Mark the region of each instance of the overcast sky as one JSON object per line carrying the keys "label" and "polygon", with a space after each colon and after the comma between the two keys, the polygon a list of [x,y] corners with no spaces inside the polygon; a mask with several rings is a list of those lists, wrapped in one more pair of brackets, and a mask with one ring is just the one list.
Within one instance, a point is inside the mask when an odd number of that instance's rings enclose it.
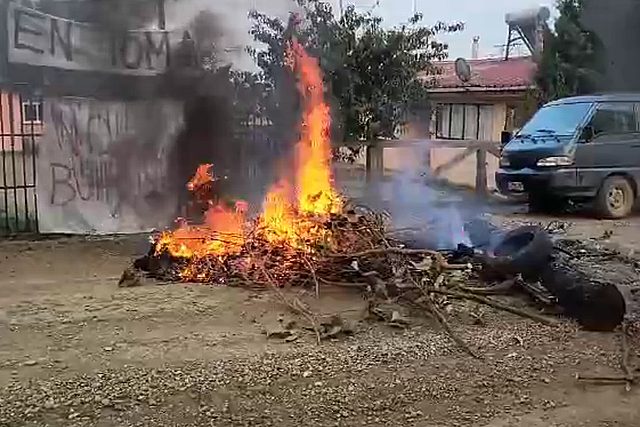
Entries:
{"label": "overcast sky", "polygon": [[[452,22],[461,21],[465,23],[465,30],[458,33],[441,36],[441,40],[450,43],[450,58],[471,56],[471,44],[474,36],[480,36],[480,57],[500,55],[501,51],[497,45],[504,45],[507,37],[507,27],[504,21],[505,14],[543,5],[548,6],[554,12],[555,0],[416,0],[417,11],[424,14],[424,25],[431,25],[438,21]],[[167,0],[167,10],[169,25],[173,27],[179,27],[189,22],[198,11],[204,8],[214,11],[219,17],[219,24],[225,36],[222,42],[225,47],[244,46],[251,43],[251,37],[248,33],[251,25],[246,15],[251,8],[286,19],[288,12],[295,7],[295,0]],[[385,26],[395,26],[407,21],[412,14],[413,0],[379,0],[379,5],[372,10],[383,18]],[[256,66],[241,48],[228,54],[230,61],[240,68],[250,68]],[[371,10],[376,0],[343,0],[344,6],[354,4],[361,11]],[[332,3],[334,10],[338,11],[339,0],[326,0]]]}
{"label": "overcast sky", "polygon": [[[474,36],[480,36],[480,56],[486,56],[496,54],[500,52],[496,45],[505,45],[507,37],[507,27],[504,21],[504,17],[506,13],[544,5],[550,8],[554,12],[555,0],[416,0],[418,12],[424,13],[424,24],[431,24],[437,21],[463,21],[465,25],[465,31],[459,33],[445,36],[441,38],[450,44],[450,57],[469,57],[471,53],[471,44]],[[375,13],[383,17],[387,25],[396,25],[407,20],[412,15],[413,0],[379,0],[380,4],[374,9]],[[344,4],[354,4],[361,10],[365,10],[375,4],[375,0],[344,0]],[[334,4],[338,5],[338,0],[332,0]]]}

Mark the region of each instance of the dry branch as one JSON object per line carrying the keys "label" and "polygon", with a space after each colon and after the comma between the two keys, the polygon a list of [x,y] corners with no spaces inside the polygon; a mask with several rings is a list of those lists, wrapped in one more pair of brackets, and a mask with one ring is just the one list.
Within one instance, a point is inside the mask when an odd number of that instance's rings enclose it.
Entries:
{"label": "dry branch", "polygon": [[626,390],[630,391],[635,378],[632,369],[630,365],[630,347],[628,342],[629,326],[627,321],[625,320],[622,325],[621,330],[621,337],[622,357],[621,364],[625,375],[626,383]]}
{"label": "dry branch", "polygon": [[390,248],[378,248],[359,252],[351,253],[334,253],[328,254],[329,257],[336,258],[362,258],[370,256],[381,255],[393,254],[402,255],[432,255],[430,256],[442,255],[437,252],[432,250],[420,249],[411,249],[392,247]]}
{"label": "dry branch", "polygon": [[[414,282],[415,286],[420,290],[424,297],[424,301],[426,302],[426,309],[432,313],[433,313],[436,319],[441,326],[457,345],[461,348],[468,354],[476,359],[480,359],[480,357],[455,333],[443,314],[439,309],[432,297],[425,289]],[[436,283],[443,278],[442,274],[436,279]]]}
{"label": "dry branch", "polygon": [[316,335],[317,344],[321,345],[321,332],[314,315],[311,313],[297,297],[291,302],[281,290],[281,289],[277,287],[269,274],[263,266],[261,266],[262,273],[276,294],[293,312],[302,316],[311,324]]}
{"label": "dry branch", "polygon": [[503,311],[507,312],[545,324],[551,326],[556,326],[560,323],[554,319],[525,311],[478,295],[466,292],[460,292],[443,289],[427,288],[426,291],[449,296],[454,298],[471,300],[491,307]]}

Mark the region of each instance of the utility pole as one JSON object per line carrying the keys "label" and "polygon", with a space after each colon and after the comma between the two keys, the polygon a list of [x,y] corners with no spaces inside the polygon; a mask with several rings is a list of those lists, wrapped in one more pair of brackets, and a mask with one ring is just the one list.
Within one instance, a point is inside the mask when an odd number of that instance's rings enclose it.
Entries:
{"label": "utility pole", "polygon": [[339,17],[342,18],[344,13],[344,7],[343,0],[339,0],[339,13],[340,13]]}
{"label": "utility pole", "polygon": [[412,5],[412,14],[414,17],[417,13],[417,0],[413,0]]}

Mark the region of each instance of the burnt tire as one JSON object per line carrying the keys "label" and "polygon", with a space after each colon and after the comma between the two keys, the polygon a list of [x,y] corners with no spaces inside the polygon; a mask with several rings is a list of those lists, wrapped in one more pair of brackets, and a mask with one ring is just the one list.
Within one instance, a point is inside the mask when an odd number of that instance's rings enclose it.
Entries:
{"label": "burnt tire", "polygon": [[631,212],[635,203],[635,193],[631,183],[628,178],[621,176],[611,176],[604,180],[596,196],[594,203],[595,210],[598,217],[608,219],[619,219],[628,216]]}
{"label": "burnt tire", "polygon": [[485,262],[489,268],[497,273],[507,276],[521,274],[526,278],[536,278],[549,262],[553,249],[553,244],[547,232],[538,226],[524,226],[513,230],[507,233],[491,245],[486,254]]}
{"label": "burnt tire", "polygon": [[586,330],[608,332],[612,331],[623,322],[627,309],[627,301],[619,286],[611,283],[602,283],[594,280],[592,276],[571,268],[568,264],[557,261],[544,268],[541,277],[543,286],[556,298],[558,303],[564,309],[564,314],[577,320],[580,325]]}

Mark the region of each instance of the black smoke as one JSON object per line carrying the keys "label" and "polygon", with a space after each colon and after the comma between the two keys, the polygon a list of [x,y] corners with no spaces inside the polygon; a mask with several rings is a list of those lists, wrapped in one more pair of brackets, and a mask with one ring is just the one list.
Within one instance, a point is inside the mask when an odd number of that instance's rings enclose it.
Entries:
{"label": "black smoke", "polygon": [[583,21],[584,25],[598,35],[604,47],[603,55],[606,68],[605,74],[598,84],[598,90],[602,92],[609,91],[640,91],[640,78],[638,72],[640,65],[640,16],[640,0],[584,0]]}

